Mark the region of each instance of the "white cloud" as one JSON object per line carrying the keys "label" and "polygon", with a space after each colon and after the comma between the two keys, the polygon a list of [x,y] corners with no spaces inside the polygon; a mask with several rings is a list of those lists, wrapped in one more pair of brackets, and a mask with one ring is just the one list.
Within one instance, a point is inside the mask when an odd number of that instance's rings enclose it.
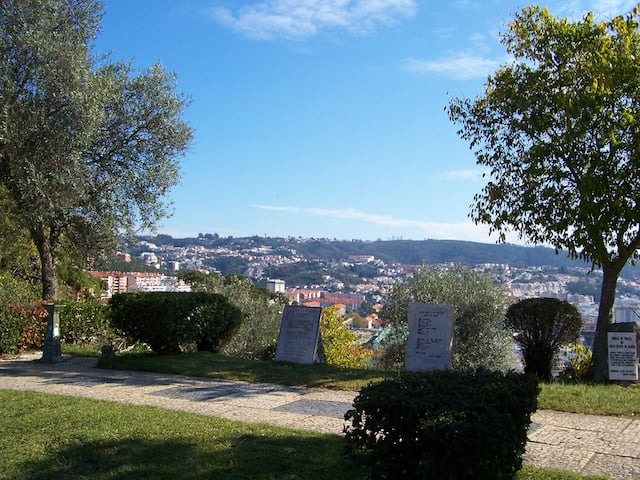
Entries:
{"label": "white cloud", "polygon": [[474,54],[463,52],[451,55],[450,57],[436,60],[427,60],[412,58],[405,59],[403,66],[406,71],[417,74],[436,74],[463,80],[478,78],[485,78],[502,64],[506,63],[507,58],[493,59],[487,58]]}
{"label": "white cloud", "polygon": [[630,12],[637,4],[637,0],[570,0],[572,1],[561,2],[558,9],[550,9],[552,14],[559,16],[565,16],[574,21],[582,19],[587,12],[593,12],[595,17],[596,21],[601,21],[608,20],[618,15],[624,15]]}
{"label": "white cloud", "polygon": [[[311,217],[319,217],[367,223],[384,227],[390,236],[402,236],[410,238],[412,232],[418,232],[421,238],[460,240],[473,241],[485,243],[496,242],[497,236],[490,236],[488,227],[481,225],[477,225],[470,221],[446,223],[430,222],[418,220],[395,218],[390,215],[372,214],[349,208],[341,209],[305,208],[288,206],[253,205],[253,207],[265,211],[298,214]],[[520,239],[508,237],[508,241],[515,243],[523,243]]]}
{"label": "white cloud", "polygon": [[381,25],[393,24],[402,19],[413,17],[417,11],[417,0],[265,0],[246,5],[234,10],[224,7],[215,7],[210,11],[213,19],[251,38],[260,39],[270,39],[281,37],[292,39],[303,39],[317,35],[320,31],[328,29],[345,29],[355,33],[366,33]]}

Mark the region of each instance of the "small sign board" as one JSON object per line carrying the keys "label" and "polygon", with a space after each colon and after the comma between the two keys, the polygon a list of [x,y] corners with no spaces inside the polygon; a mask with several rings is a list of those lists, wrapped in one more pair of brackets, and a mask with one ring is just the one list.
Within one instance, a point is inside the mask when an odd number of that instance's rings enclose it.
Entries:
{"label": "small sign board", "polygon": [[451,355],[453,336],[453,306],[446,304],[436,304],[414,303],[410,306],[408,322],[409,332],[406,351],[405,364],[405,370],[413,371],[446,370],[451,367]]}
{"label": "small sign board", "polygon": [[322,311],[321,307],[315,307],[293,306],[287,305],[284,309],[282,316],[279,336],[276,351],[275,360],[279,361],[303,364],[312,364],[317,358],[317,354],[320,332],[320,319]]}
{"label": "small sign board", "polygon": [[638,381],[638,361],[637,334],[634,332],[612,332],[608,332],[609,372],[609,380],[630,381]]}

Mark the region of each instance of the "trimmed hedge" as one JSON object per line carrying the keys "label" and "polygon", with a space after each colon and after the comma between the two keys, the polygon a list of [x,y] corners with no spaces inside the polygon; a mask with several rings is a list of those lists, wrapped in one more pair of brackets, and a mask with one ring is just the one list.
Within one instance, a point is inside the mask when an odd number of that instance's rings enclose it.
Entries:
{"label": "trimmed hedge", "polygon": [[494,480],[511,479],[522,466],[530,417],[537,407],[538,382],[534,376],[513,373],[432,371],[424,373],[405,373],[396,379],[390,379],[364,387],[354,401],[354,408],[345,415],[346,452],[348,457],[369,469],[370,479],[395,479],[399,478],[457,480]]}
{"label": "trimmed hedge", "polygon": [[201,292],[139,292],[115,295],[110,301],[112,326],[119,329],[134,341],[148,344],[155,353],[176,353],[195,348],[215,352],[231,337],[240,324],[242,313],[221,295]]}
{"label": "trimmed hedge", "polygon": [[61,334],[63,341],[70,343],[86,346],[99,346],[112,340],[116,335],[110,325],[109,312],[109,307],[94,301],[81,301],[79,302],[71,302],[65,303],[65,308],[61,311],[60,316]]}

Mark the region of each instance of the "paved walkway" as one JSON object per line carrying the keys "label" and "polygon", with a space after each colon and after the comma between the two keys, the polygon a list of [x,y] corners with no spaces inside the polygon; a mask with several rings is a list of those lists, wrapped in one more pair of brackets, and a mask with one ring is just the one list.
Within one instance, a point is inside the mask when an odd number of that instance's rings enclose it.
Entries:
{"label": "paved walkway", "polygon": [[[6,389],[27,390],[113,401],[139,405],[148,405],[235,420],[257,422],[334,434],[342,434],[344,414],[350,407],[355,393],[255,383],[238,382],[152,373],[95,369],[95,358],[69,358],[59,363],[49,364],[37,361],[38,355],[18,359],[0,361],[0,388]],[[561,470],[568,470],[587,475],[601,475],[614,479],[640,479],[640,420],[614,417],[602,417],[541,410],[533,415],[524,463]]]}

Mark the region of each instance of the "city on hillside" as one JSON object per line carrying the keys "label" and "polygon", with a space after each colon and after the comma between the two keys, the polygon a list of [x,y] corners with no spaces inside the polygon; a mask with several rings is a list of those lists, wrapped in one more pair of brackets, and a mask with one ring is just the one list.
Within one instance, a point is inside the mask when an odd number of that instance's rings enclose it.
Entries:
{"label": "city on hillside", "polygon": [[[129,291],[188,291],[190,287],[178,279],[179,271],[192,270],[222,274],[236,273],[248,277],[257,285],[287,296],[291,303],[310,306],[340,305],[345,311],[358,311],[369,320],[369,328],[379,326],[375,307],[384,302],[384,291],[393,283],[405,279],[421,264],[439,270],[452,269],[462,265],[492,277],[496,283],[504,286],[513,301],[533,297],[553,297],[572,302],[582,314],[584,339],[589,343],[595,329],[601,276],[599,271],[584,263],[569,260],[561,255],[548,256],[551,249],[538,250],[536,258],[529,247],[434,241],[430,243],[405,241],[401,242],[343,242],[321,239],[253,237],[223,238],[217,235],[203,234],[191,239],[175,239],[167,235],[140,238],[118,254],[118,259],[98,266],[92,274],[103,279],[107,288],[103,295],[105,299],[117,293]],[[614,316],[615,322],[640,321],[640,280],[635,270],[619,279]],[[407,249],[420,247],[432,250],[437,246],[441,251],[435,258],[431,253],[415,252],[409,264],[400,262]],[[487,262],[472,263],[483,256],[482,249],[486,249]],[[504,262],[495,261],[501,256],[505,258]]]}

